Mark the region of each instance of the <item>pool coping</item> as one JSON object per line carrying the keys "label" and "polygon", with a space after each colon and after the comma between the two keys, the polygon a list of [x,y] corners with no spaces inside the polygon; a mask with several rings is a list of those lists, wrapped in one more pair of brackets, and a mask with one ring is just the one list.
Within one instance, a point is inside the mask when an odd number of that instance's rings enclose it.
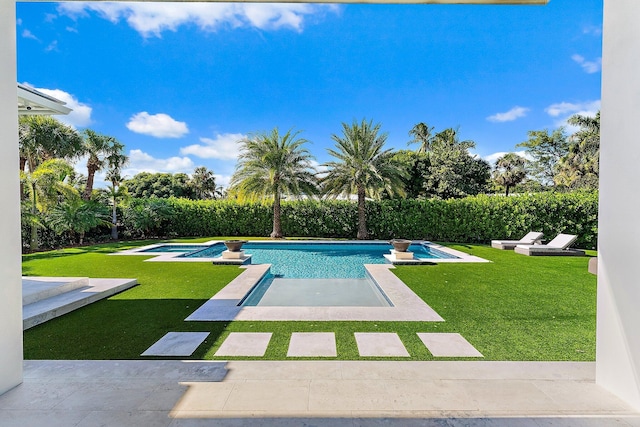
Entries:
{"label": "pool coping", "polygon": [[419,297],[391,271],[394,267],[389,264],[364,264],[368,274],[384,292],[393,305],[392,307],[355,307],[351,306],[335,307],[311,307],[307,306],[297,307],[269,306],[237,306],[240,302],[269,271],[270,263],[242,266],[245,271],[238,276],[184,320],[189,321],[348,321],[411,321],[440,322],[445,320]]}
{"label": "pool coping", "polygon": [[[221,264],[221,257],[193,258],[182,258],[178,257],[184,252],[157,253],[143,252],[147,250],[162,246],[182,246],[187,245],[204,247],[223,242],[223,240],[212,240],[201,243],[158,243],[117,252],[110,255],[140,255],[153,257],[144,261],[147,262],[207,262]],[[427,244],[437,250],[458,258],[439,258],[404,260],[393,260],[390,256],[384,255],[385,259],[390,263],[396,265],[426,265],[444,263],[489,263],[491,261],[426,240],[413,240],[413,244]],[[334,243],[347,244],[362,244],[383,243],[386,241],[380,240],[247,240],[248,243],[259,243],[282,244],[300,243],[307,244],[330,244]]]}

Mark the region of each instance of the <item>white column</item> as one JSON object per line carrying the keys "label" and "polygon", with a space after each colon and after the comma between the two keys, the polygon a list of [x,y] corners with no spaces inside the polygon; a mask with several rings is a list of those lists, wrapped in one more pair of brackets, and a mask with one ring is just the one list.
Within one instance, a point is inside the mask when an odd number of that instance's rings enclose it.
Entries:
{"label": "white column", "polygon": [[601,123],[599,242],[596,378],[597,383],[640,409],[640,293],[640,131],[638,124],[640,115],[640,0],[604,0],[602,99]]}
{"label": "white column", "polygon": [[16,42],[16,19],[15,0],[1,0],[0,5],[0,185],[0,199],[2,203],[0,210],[0,348],[0,394],[21,383],[23,358],[22,345],[22,324],[21,253],[19,203],[18,150],[17,131]]}

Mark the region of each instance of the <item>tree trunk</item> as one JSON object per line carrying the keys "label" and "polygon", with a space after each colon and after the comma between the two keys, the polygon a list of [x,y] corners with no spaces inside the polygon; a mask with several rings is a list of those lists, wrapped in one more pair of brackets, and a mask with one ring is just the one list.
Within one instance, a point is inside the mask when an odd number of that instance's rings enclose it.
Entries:
{"label": "tree trunk", "polygon": [[112,220],[111,233],[111,237],[114,241],[118,239],[117,218],[116,199],[114,195],[113,199]]}
{"label": "tree trunk", "polygon": [[31,228],[30,247],[31,251],[39,249],[38,243],[38,239],[37,226],[35,222],[35,217],[37,214],[37,206],[36,185],[32,184],[33,197],[32,198],[32,207],[31,212],[33,216],[31,223]]}
{"label": "tree trunk", "polygon": [[[26,167],[27,159],[24,157],[20,157],[20,162],[19,166],[21,172],[24,172]],[[24,184],[21,179],[19,186],[20,184],[20,199],[21,201],[27,198],[26,197],[24,190]]]}
{"label": "tree trunk", "polygon": [[92,191],[94,182],[94,176],[97,170],[98,169],[94,166],[88,163],[87,168],[88,172],[87,181],[85,189],[83,193],[83,199],[87,201],[89,201],[91,198]]}
{"label": "tree trunk", "polygon": [[357,190],[358,202],[358,223],[357,240],[365,240],[369,238],[369,235],[367,231],[366,222],[365,196],[365,191],[364,187],[359,186]]}
{"label": "tree trunk", "polygon": [[509,185],[505,185],[505,196],[509,196]]}
{"label": "tree trunk", "polygon": [[281,207],[280,194],[276,193],[274,198],[273,211],[273,230],[270,236],[271,238],[278,239],[283,238],[281,226]]}

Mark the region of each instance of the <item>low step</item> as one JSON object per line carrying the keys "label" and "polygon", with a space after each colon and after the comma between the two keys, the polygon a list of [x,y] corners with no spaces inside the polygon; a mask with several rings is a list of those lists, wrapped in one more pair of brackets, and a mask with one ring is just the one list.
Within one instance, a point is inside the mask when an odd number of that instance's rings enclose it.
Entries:
{"label": "low step", "polygon": [[87,286],[80,288],[23,306],[23,331],[42,323],[70,312],[99,300],[106,298],[136,285],[137,279],[98,279],[90,278]]}
{"label": "low step", "polygon": [[61,294],[80,288],[85,287],[89,285],[89,279],[86,277],[38,277],[33,276],[29,277],[22,277],[23,302],[23,306],[30,304]]}

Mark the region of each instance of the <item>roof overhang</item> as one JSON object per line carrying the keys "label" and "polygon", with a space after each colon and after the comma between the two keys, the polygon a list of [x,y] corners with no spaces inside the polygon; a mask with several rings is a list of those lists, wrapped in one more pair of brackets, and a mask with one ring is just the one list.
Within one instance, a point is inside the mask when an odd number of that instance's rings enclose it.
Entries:
{"label": "roof overhang", "polygon": [[72,111],[70,108],[66,107],[64,102],[31,88],[18,83],[17,87],[18,107],[18,115],[66,115]]}

